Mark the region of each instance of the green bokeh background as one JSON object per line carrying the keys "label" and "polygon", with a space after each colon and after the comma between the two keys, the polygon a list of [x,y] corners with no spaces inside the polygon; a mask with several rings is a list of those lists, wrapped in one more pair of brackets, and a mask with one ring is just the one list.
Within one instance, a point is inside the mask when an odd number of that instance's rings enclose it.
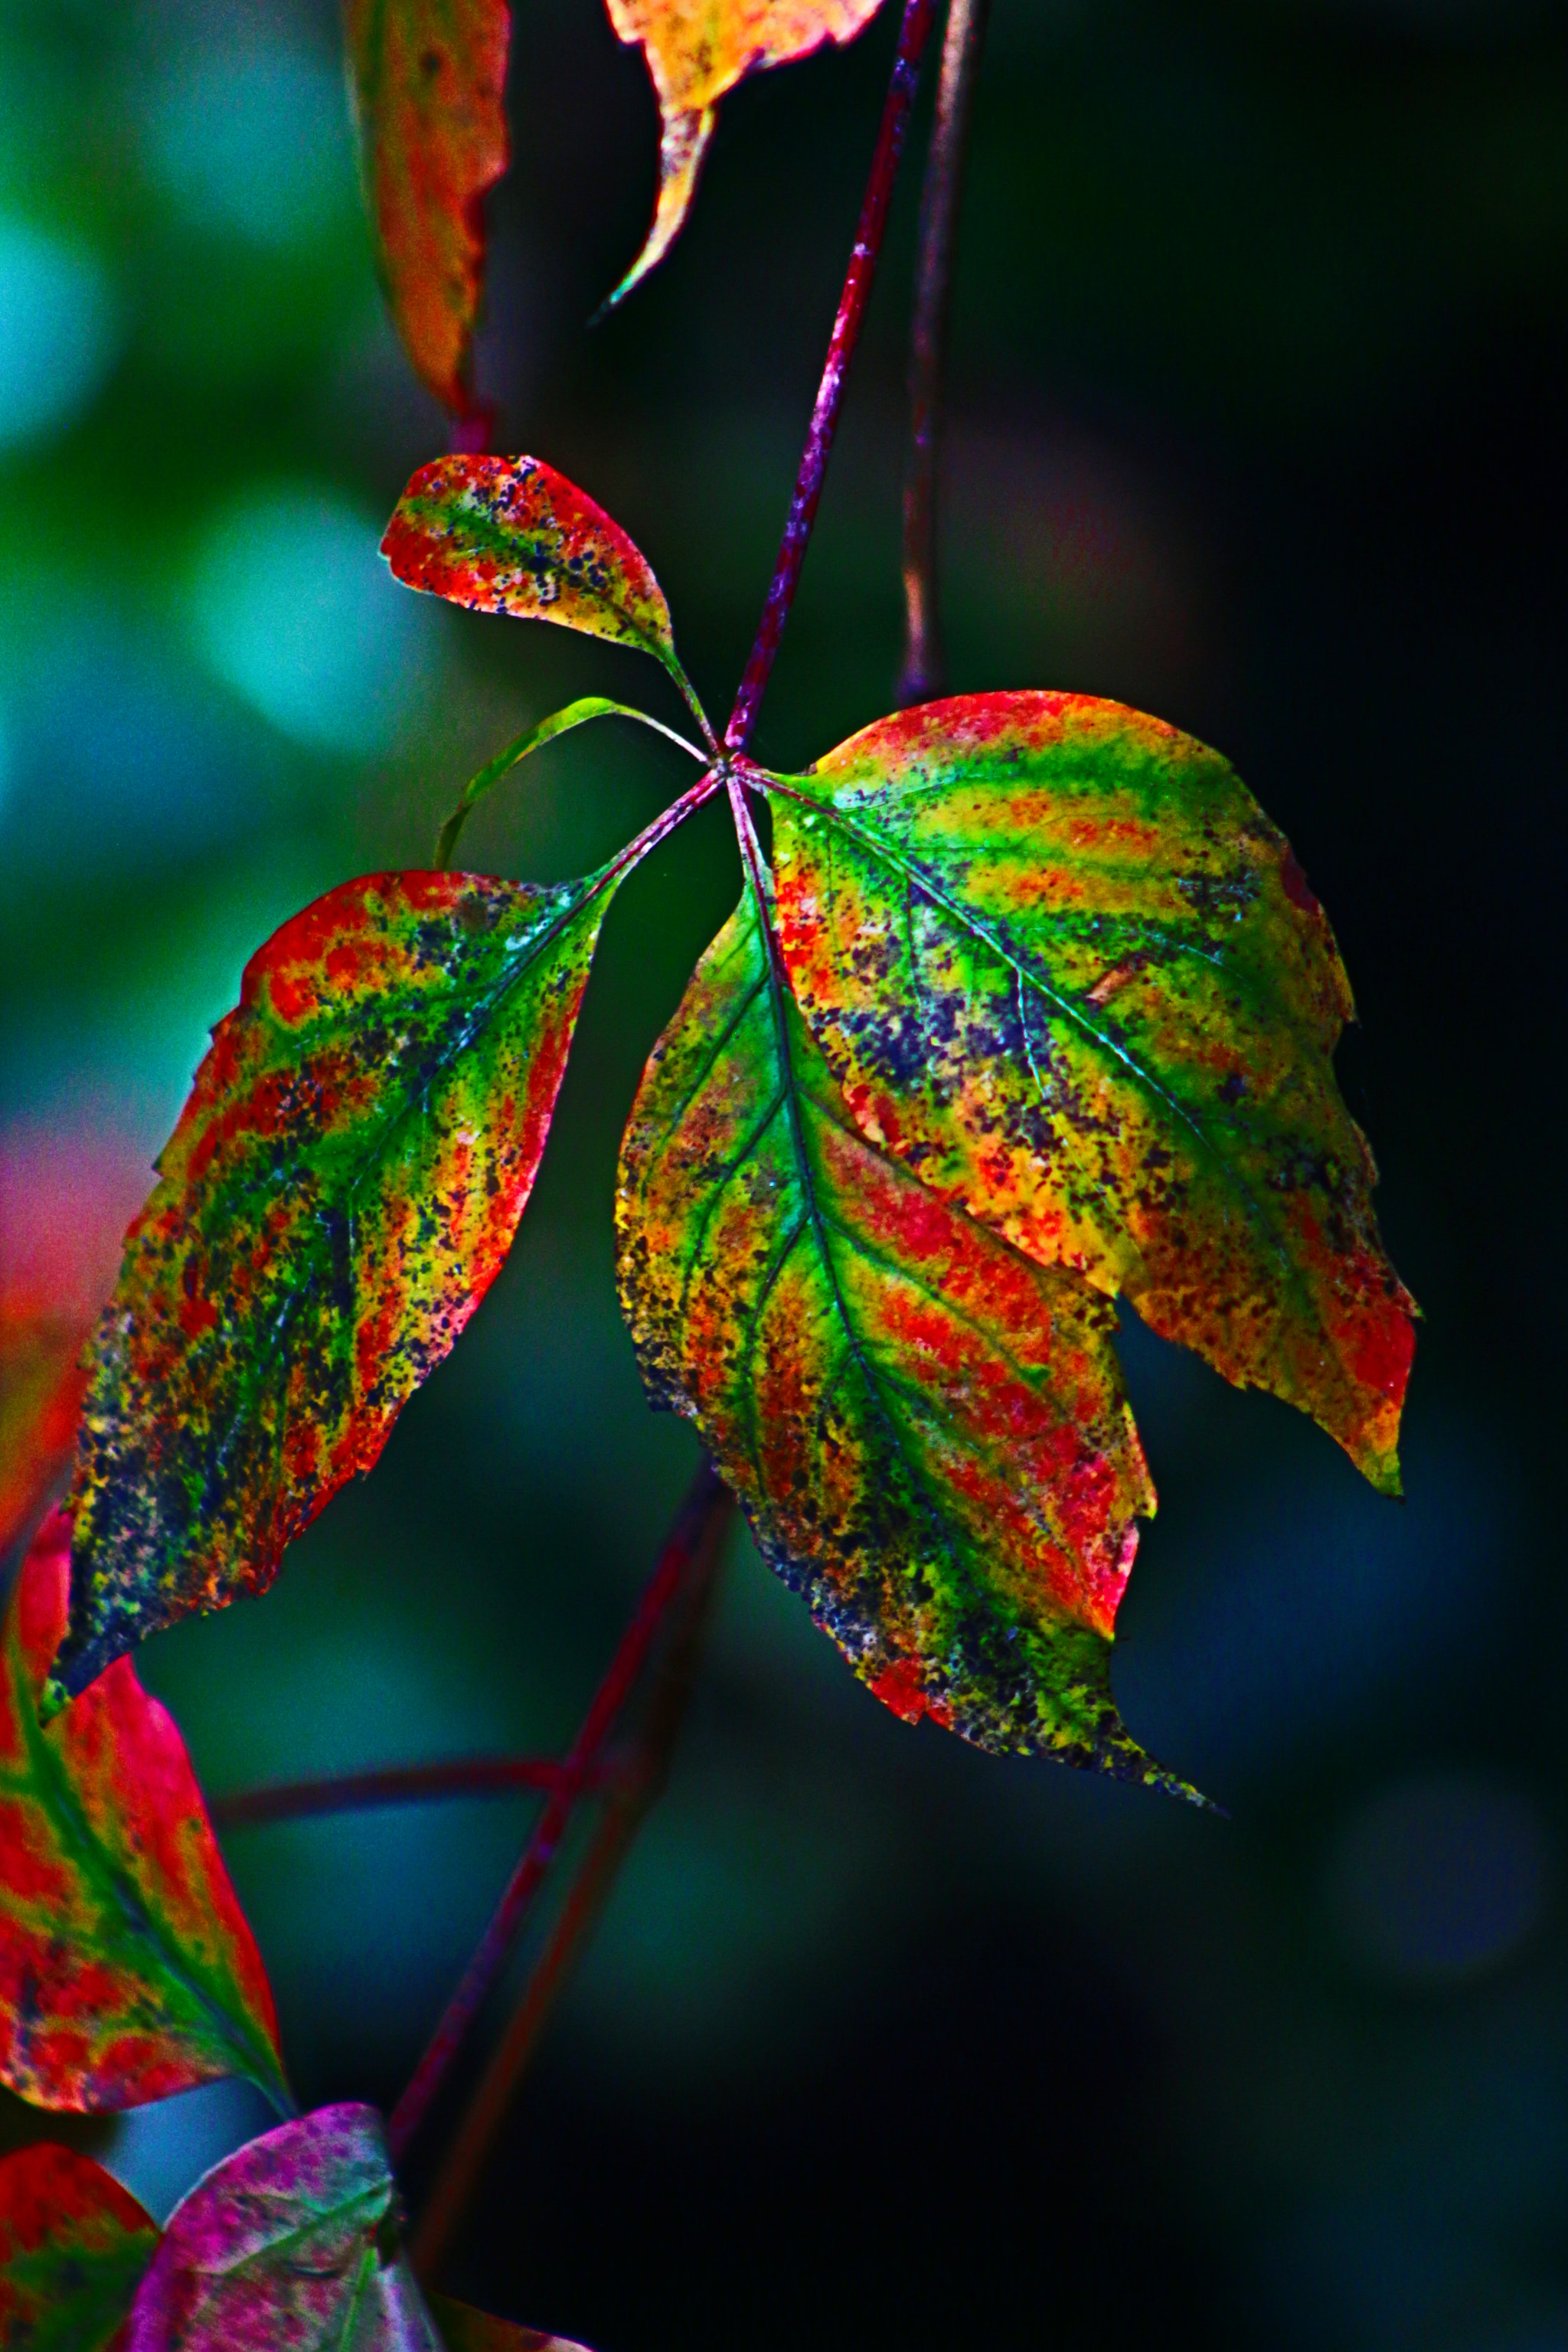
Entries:
{"label": "green bokeh background", "polygon": [[[1071,686],[1150,708],[1225,749],[1290,836],[1338,927],[1365,1022],[1341,1053],[1346,1092],[1379,1150],[1385,1234],[1425,1310],[1400,1507],[1377,1501],[1318,1432],[1130,1329],[1127,1363],[1162,1497],[1122,1612],[1116,1683],[1134,1734],[1231,1809],[1228,1822],[1051,1768],[1001,1764],[881,1711],[741,1545],[679,1768],[525,2090],[449,2282],[479,2301],[616,2352],[707,2346],[1294,2347],[1322,2352],[1568,2352],[1568,1965],[1560,1887],[1568,1800],[1558,1487],[1564,1305],[1560,1224],[1568,249],[1568,22],[1541,0],[994,0],[959,267],[945,542],[953,687]],[[9,1223],[68,1227],[84,1187],[134,1198],[246,957],[297,906],[352,873],[423,863],[455,791],[510,733],[584,691],[679,709],[652,664],[560,633],[446,613],[395,588],[374,549],[406,474],[446,444],[384,320],[358,205],[331,10],[286,0],[6,0],[0,11],[0,1087]],[[568,1738],[696,1455],[689,1430],[647,1413],[612,1294],[615,1145],[640,1064],[738,884],[721,813],[708,812],[650,861],[613,909],[540,1186],[512,1259],[458,1351],[408,1411],[374,1478],[334,1502],[264,1601],[178,1629],[142,1654],[209,1787],[482,1749],[551,1748]],[[544,455],[613,510],[658,569],[696,685],[721,717],[764,590],[874,132],[893,23],[728,100],[694,219],[673,259],[603,328],[584,323],[635,249],[650,208],[657,125],[643,71],[591,0],[519,0],[512,93],[517,168],[498,200],[481,381],[501,404],[500,446]],[[302,2097],[395,2096],[518,1848],[527,1809],[509,1801],[235,1834],[229,1856],[269,1965]],[[899,656],[898,530],[913,173],[903,187],[817,534],[756,746],[773,765],[804,761],[889,707]],[[563,740],[494,796],[467,837],[474,866],[549,879],[598,863],[686,780],[676,751],[608,726]],[[106,2126],[72,2126],[158,2209],[265,2116],[225,2087]]]}

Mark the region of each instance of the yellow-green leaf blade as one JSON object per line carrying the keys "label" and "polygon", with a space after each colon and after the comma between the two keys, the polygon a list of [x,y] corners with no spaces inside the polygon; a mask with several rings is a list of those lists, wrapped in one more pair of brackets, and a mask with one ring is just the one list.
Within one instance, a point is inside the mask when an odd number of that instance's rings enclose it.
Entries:
{"label": "yellow-green leaf blade", "polygon": [[605,877],[544,888],[460,874],[377,875],[342,886],[289,922],[247,967],[240,1006],[222,1023],[161,1164],[162,1181],[131,1231],[120,1285],[100,1325],[79,1453],[71,1625],[54,1674],[72,1692],[153,1629],[268,1584],[287,1547],[351,1475],[373,1465],[403,1404],[453,1344],[502,1263],[531,1194],[612,882]]}
{"label": "yellow-green leaf blade", "polygon": [[1108,1671],[1114,1615],[1136,1546],[1135,1515],[1154,1504],[1111,1349],[1113,1309],[1074,1276],[1034,1265],[934,1195],[859,1135],[771,961],[749,901],[709,950],[645,1074],[624,1142],[616,1214],[622,1300],[652,1400],[691,1416],[750,1514],[762,1550],[877,1695],[910,1720],[926,1713],[997,1752],[1047,1752],[1129,1777],[1165,1781],[1119,1724]]}
{"label": "yellow-green leaf blade", "polygon": [[654,223],[644,248],[609,299],[616,303],[663,257],[685,222],[715,119],[718,100],[748,74],[796,59],[828,43],[842,44],[853,39],[870,21],[881,0],[606,0],[612,23],[623,42],[642,46],[658,101],[661,121],[659,187]]}
{"label": "yellow-green leaf blade", "polygon": [[482,293],[485,243],[480,211],[483,195],[506,170],[510,155],[503,102],[510,31],[508,0],[347,0],[345,21],[365,192],[390,306],[411,362],[435,396],[458,415],[472,412],[471,344]]}
{"label": "yellow-green leaf blade", "polygon": [[118,1662],[44,1730],[37,1720],[37,1696],[66,1623],[70,1528],[63,1512],[47,1521],[18,1576],[5,1613],[0,1674],[0,2079],[37,2105],[89,2112],[123,2109],[231,2074],[246,2075],[286,2105],[272,1999],[258,1952],[229,1881],[179,1731],[165,1710],[142,1690],[128,1659]]}
{"label": "yellow-green leaf blade", "polygon": [[1397,1492],[1396,1436],[1414,1344],[1413,1305],[1384,1255],[1372,1208],[1373,1160],[1332,1078],[1331,1055],[1352,1003],[1331,932],[1288,845],[1223,759],[1163,723],[1090,697],[999,693],[933,704],[875,724],[779,790],[775,803],[779,925],[794,988],[864,1131],[1035,1258],[1072,1266],[1107,1292],[1123,1291],[1155,1330],[1196,1349],[1234,1382],[1264,1387],[1313,1414],[1378,1486]]}

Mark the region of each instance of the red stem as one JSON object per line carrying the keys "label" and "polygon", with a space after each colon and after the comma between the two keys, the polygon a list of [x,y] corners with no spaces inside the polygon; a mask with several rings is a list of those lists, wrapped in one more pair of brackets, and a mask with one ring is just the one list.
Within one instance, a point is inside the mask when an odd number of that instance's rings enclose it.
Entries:
{"label": "red stem", "polygon": [[570,1823],[574,1806],[593,1779],[602,1748],[639,1674],[667,1611],[679,1591],[694,1559],[700,1557],[706,1522],[728,1493],[706,1458],[689,1489],[654,1571],[577,1733],[553,1789],[496,1911],[407,2086],[388,2121],[388,2141],[395,2162],[405,2154],[505,1961],[510,1944]]}
{"label": "red stem", "polygon": [[859,334],[884,235],[890,199],[916,88],[921,57],[931,28],[935,0],[906,0],[900,36],[865,197],[786,524],[757,635],[726,730],[725,746],[731,753],[747,750],[793,602],[817,511],[822,485],[841,409],[847,373]]}
{"label": "red stem", "polygon": [[559,1759],[542,1757],[464,1759],[418,1767],[388,1769],[258,1788],[210,1801],[208,1811],[214,1825],[224,1831],[279,1822],[440,1798],[554,1789],[563,1770]]}

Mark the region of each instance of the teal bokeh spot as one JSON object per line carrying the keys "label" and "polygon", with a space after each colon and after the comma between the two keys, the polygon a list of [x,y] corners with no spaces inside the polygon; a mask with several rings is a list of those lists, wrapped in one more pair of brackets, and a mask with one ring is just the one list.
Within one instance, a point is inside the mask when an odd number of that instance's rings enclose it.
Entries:
{"label": "teal bokeh spot", "polygon": [[118,306],[105,269],[90,248],[13,217],[0,216],[0,449],[32,441],[64,428],[89,407],[112,365],[118,342]]}
{"label": "teal bokeh spot", "polygon": [[354,173],[342,77],[327,60],[298,48],[216,48],[175,62],[153,87],[142,118],[143,165],[155,189],[195,226],[268,250],[313,242],[355,205]]}
{"label": "teal bokeh spot", "polygon": [[331,490],[310,485],[287,484],[245,489],[212,519],[200,544],[193,581],[192,618],[196,647],[214,672],[281,732],[305,746],[334,753],[372,754],[390,749],[428,679],[433,648],[429,617],[391,579],[380,559],[375,524]]}

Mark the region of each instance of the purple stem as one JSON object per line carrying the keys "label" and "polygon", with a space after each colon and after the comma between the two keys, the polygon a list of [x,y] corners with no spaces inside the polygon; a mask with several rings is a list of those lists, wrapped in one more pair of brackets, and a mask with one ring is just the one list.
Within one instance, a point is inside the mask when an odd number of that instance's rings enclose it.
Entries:
{"label": "purple stem", "polygon": [[388,2123],[388,2142],[395,2162],[405,2153],[470,2027],[499,1976],[515,1936],[569,1826],[575,1803],[595,1776],[601,1750],[637,1677],[666,1613],[700,1550],[707,1518],[725,1502],[727,1491],[710,1461],[703,1460],[664,1547],[660,1559],[584,1717],[539,1820],[487,1929]]}
{"label": "purple stem", "polygon": [[839,416],[847,369],[860,331],[885,230],[889,203],[933,13],[934,0],[906,0],[900,40],[862,209],[785,528],[759,628],[726,730],[725,746],[732,753],[747,750],[793,602],[817,511],[822,485]]}
{"label": "purple stem", "polygon": [[563,1769],[559,1759],[541,1757],[467,1759],[409,1768],[395,1768],[258,1788],[210,1801],[208,1811],[215,1827],[225,1830],[439,1798],[554,1789]]}

